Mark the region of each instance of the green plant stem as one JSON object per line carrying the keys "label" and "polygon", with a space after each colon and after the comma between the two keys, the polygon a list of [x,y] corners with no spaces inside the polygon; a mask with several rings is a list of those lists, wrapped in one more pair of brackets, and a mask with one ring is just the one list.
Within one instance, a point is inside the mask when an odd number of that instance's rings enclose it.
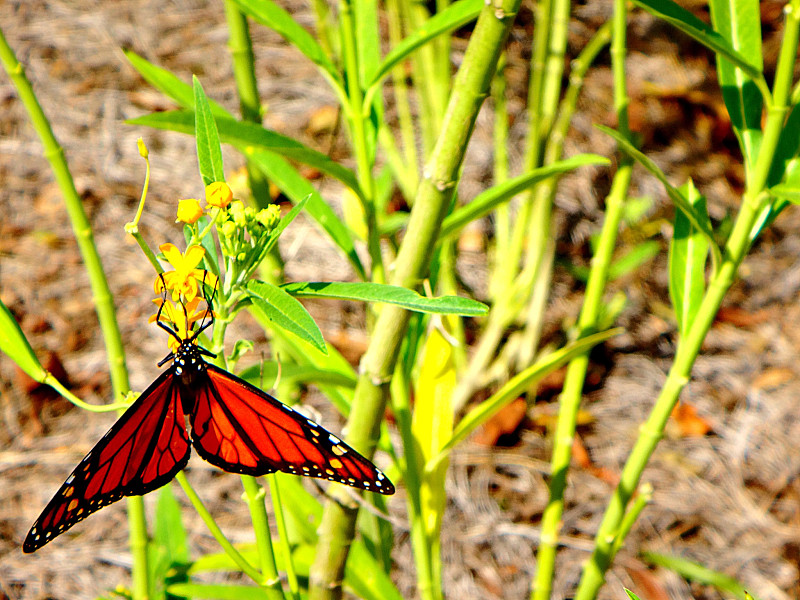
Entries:
{"label": "green plant stem", "polygon": [[367,231],[367,246],[371,261],[371,281],[378,283],[385,283],[385,272],[380,247],[380,239],[375,208],[375,184],[372,173],[373,159],[369,149],[371,145],[366,138],[369,134],[366,125],[369,107],[364,105],[364,98],[359,79],[359,68],[357,44],[357,38],[352,10],[351,0],[339,0],[339,14],[343,57],[347,86],[349,109],[346,113],[350,116],[350,125],[352,136],[353,147],[358,167],[358,176],[363,195],[361,199]]}
{"label": "green plant stem", "polygon": [[[506,0],[493,6],[486,6],[479,17],[462,64],[455,79],[441,132],[424,174],[410,218],[407,232],[396,260],[392,284],[415,288],[426,274],[442,222],[447,212],[459,172],[480,106],[487,95],[500,53],[521,0]],[[357,384],[348,426],[347,442],[367,457],[372,456],[385,406],[385,395],[395,367],[409,318],[409,312],[387,304],[380,312],[368,350],[362,360],[362,370]],[[314,600],[341,597],[341,585],[348,548],[354,534],[357,509],[346,506],[341,488],[331,486],[331,496],[324,508],[316,557],[310,572],[310,598]]]}
{"label": "green plant stem", "polygon": [[[518,273],[517,267],[522,249],[525,229],[519,226],[525,212],[530,219],[532,202],[525,202],[522,207],[509,242],[509,247],[501,264],[496,267],[495,276],[497,301],[493,304],[484,330],[467,368],[460,376],[453,398],[453,406],[456,411],[465,404],[477,388],[488,383],[487,376],[489,364],[496,355],[496,351],[505,334],[506,328],[514,321],[529,295],[538,294],[546,295],[546,289],[536,283],[538,264],[528,261],[524,269]],[[597,56],[610,40],[610,25],[603,25],[572,63],[570,80],[548,143],[545,162],[554,162],[562,153],[563,145],[588,69],[594,62]],[[555,193],[555,179],[539,186],[540,192],[549,198]],[[520,368],[526,368],[533,360],[529,360],[525,363],[518,361]],[[548,269],[552,267],[551,258],[548,262]],[[549,282],[549,276],[540,278]],[[533,319],[529,313],[529,323]]]}
{"label": "green plant stem", "polygon": [[[262,108],[258,91],[252,45],[247,18],[232,0],[225,0],[225,13],[230,35],[228,43],[232,58],[233,70],[239,98],[242,117],[244,121],[262,124]],[[263,172],[248,160],[247,170],[250,189],[255,203],[260,208],[266,208],[270,203],[269,184]]]}
{"label": "green plant stem", "polygon": [[[531,600],[548,600],[551,595],[566,486],[578,413],[589,360],[588,352],[570,361],[559,403],[558,421],[554,438],[548,504],[543,514],[540,544],[537,553],[537,570],[531,593]],[[603,298],[632,172],[632,160],[626,157],[616,174],[606,201],[606,215],[587,284],[583,306],[578,321],[579,336],[585,336],[595,330],[603,303]],[[617,0],[613,24],[612,59],[615,87],[615,106],[621,133],[629,137],[627,112],[628,100],[624,76],[626,12],[623,0]],[[608,40],[611,29],[606,26],[589,44],[598,43],[592,47],[592,60]],[[580,64],[573,74],[583,78],[589,64]],[[574,107],[575,99],[568,95],[564,99]],[[562,138],[565,132],[559,127],[554,127]],[[556,142],[559,154],[562,145]]]}
{"label": "green plant stem", "polygon": [[[258,551],[261,574],[255,581],[266,590],[269,596],[277,600],[284,598],[273,550],[265,503],[265,492],[254,477],[247,475],[241,475],[242,484],[244,489],[244,496],[249,508]],[[215,304],[216,316],[212,339],[212,350],[217,356],[214,362],[221,368],[225,368],[225,357],[223,353],[225,332],[229,321],[228,304],[230,300],[229,280],[227,277],[219,299]],[[226,273],[235,276],[229,264]],[[223,546],[227,553],[229,548]]]}
{"label": "green plant stem", "polygon": [[[559,412],[551,462],[550,497],[542,519],[542,532],[537,557],[537,572],[531,596],[532,600],[548,600],[551,595],[556,553],[563,511],[564,498],[577,418],[590,355],[586,353],[574,359],[569,364],[562,393],[559,402]],[[606,203],[606,217],[597,252],[594,258],[587,287],[583,308],[578,323],[579,335],[583,336],[596,326],[615,245],[631,174],[632,166],[630,160],[618,170]]]}
{"label": "green plant stem", "polygon": [[[505,95],[506,91],[506,81],[505,74],[506,56],[504,52],[491,86],[491,94],[494,106],[494,125],[493,130],[494,166],[493,181],[496,186],[509,179],[508,151],[507,145],[509,126],[509,119]],[[507,261],[508,254],[510,247],[511,223],[509,203],[505,202],[495,210],[494,239],[495,237],[494,252],[490,277],[489,294],[492,299],[497,300],[499,296],[499,292],[503,287],[501,281],[507,281],[509,277],[501,277],[501,273],[509,268]]]}
{"label": "green plant stem", "polygon": [[175,479],[182,488],[198,515],[208,528],[210,532],[226,553],[241,570],[245,574],[256,583],[260,585],[263,580],[262,574],[245,559],[234,547],[221,530],[214,520],[213,517],[205,507],[197,494],[189,483],[183,471],[177,474]]}
{"label": "green plant stem", "polygon": [[[92,294],[107,351],[114,397],[119,398],[125,395],[130,389],[123,345],[117,321],[113,300],[97,249],[94,243],[92,228],[74,184],[63,149],[58,142],[22,66],[17,60],[1,29],[0,32],[0,60],[16,88],[21,100],[44,147],[44,154],[50,164],[64,199],[66,209],[84,262],[89,276]],[[133,597],[138,600],[147,596],[149,584],[146,523],[142,498],[133,497],[128,499],[128,510],[132,559]]]}
{"label": "green plant stem", "polygon": [[283,591],[275,560],[265,503],[265,489],[260,485],[255,477],[243,475],[241,477],[244,490],[244,497],[247,502],[256,535],[256,541],[260,562],[262,577],[259,584],[270,592],[270,596],[276,598],[284,598]]}
{"label": "green plant stem", "polygon": [[276,474],[270,474],[266,476],[269,484],[274,514],[280,540],[280,546],[285,558],[284,563],[290,590],[293,600],[299,600],[300,596],[300,590],[297,576],[292,557],[292,552],[289,540],[286,522],[284,515],[280,489],[280,480]]}
{"label": "green plant stem", "polygon": [[[525,328],[519,350],[518,367],[524,368],[533,362],[539,342],[545,307],[551,286],[552,263],[555,255],[555,231],[552,220],[552,207],[558,178],[553,178],[534,187],[528,195],[531,206],[530,221],[520,221],[520,225],[527,227],[527,248],[526,265],[535,265],[534,287],[529,305]],[[554,162],[562,156],[563,137],[554,142],[550,138],[559,105],[565,60],[570,4],[569,0],[553,0],[549,17],[547,53],[545,63],[535,133],[540,139],[528,139],[528,147],[532,150],[528,155],[529,160],[537,159],[537,163],[527,163],[525,168],[530,169]]]}
{"label": "green plant stem", "polygon": [[768,198],[764,192],[771,165],[786,116],[800,29],[800,2],[793,0],[786,12],[786,24],[774,82],[772,101],[768,103],[767,117],[759,153],[742,199],[742,206],[724,250],[722,262],[710,281],[695,318],[685,338],[679,341],[675,359],[666,381],[623,469],[619,483],[612,496],[596,536],[594,550],[585,568],[576,596],[576,600],[591,600],[595,598],[604,580],[605,574],[612,562],[628,504],[641,479],[642,474],[663,434],[664,428],[682,390],[689,381],[693,365],[725,295],[735,280],[740,266],[752,243],[751,234]]}
{"label": "green plant stem", "polygon": [[420,469],[421,457],[412,429],[412,416],[409,395],[410,384],[401,365],[399,365],[391,383],[392,410],[402,439],[404,461],[401,470],[407,491],[407,503],[411,528],[411,539],[416,570],[417,589],[421,600],[434,600],[437,588],[434,580],[431,547],[426,531],[420,495],[422,476]]}
{"label": "green plant stem", "polygon": [[[403,191],[409,206],[413,205],[413,192],[418,187],[416,137],[414,131],[408,89],[406,82],[405,62],[401,62],[394,67],[391,72],[393,90],[398,119],[398,125],[402,142],[404,163],[402,171],[396,173],[399,177],[395,178]],[[395,48],[402,40],[402,22],[399,4],[399,0],[387,0],[386,5],[389,37],[391,46]],[[388,138],[393,142],[393,136],[390,132]],[[381,127],[387,132],[388,127]]]}

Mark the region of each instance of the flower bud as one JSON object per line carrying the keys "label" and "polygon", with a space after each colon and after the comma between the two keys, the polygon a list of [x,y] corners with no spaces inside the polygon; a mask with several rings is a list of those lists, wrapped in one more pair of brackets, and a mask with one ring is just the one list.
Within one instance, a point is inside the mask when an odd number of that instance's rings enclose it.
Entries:
{"label": "flower bud", "polygon": [[225,182],[213,182],[206,187],[206,200],[209,205],[225,209],[231,203],[233,196],[231,189]]}
{"label": "flower bud", "polygon": [[183,222],[189,224],[193,224],[202,216],[203,212],[199,202],[197,199],[181,199],[178,204],[177,217],[176,222]]}

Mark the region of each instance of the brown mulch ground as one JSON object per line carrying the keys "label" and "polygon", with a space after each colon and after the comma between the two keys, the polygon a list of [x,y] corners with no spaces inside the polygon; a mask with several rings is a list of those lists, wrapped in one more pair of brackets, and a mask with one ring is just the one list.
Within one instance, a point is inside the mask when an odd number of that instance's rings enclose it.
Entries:
{"label": "brown mulch ground", "polygon": [[[789,208],[756,246],[704,347],[683,399],[711,429],[706,435],[688,436],[672,425],[645,475],[656,491],[610,575],[603,598],[622,598],[622,584],[649,598],[721,598],[714,590],[689,584],[667,571],[650,569],[636,556],[643,549],[682,556],[737,578],[764,600],[798,596],[800,412],[796,399],[799,308],[793,300],[800,286],[800,218]],[[236,107],[222,3],[205,1],[0,1],[0,25],[25,66],[67,156],[90,218],[115,297],[134,390],[146,387],[164,350],[163,333],[148,324],[152,270],[121,227],[133,217],[144,173],[135,138],[145,137],[153,165],[150,199],[141,229],[152,245],[182,239],[174,221],[175,199],[202,195],[191,137],[128,127],[122,121],[170,105],[144,84],[119,51],[128,47],[185,78],[198,73],[208,93],[234,111]],[[28,528],[64,477],[114,420],[110,415],[89,415],[53,398],[38,400],[26,390],[9,359],[0,359],[0,599],[92,598],[130,580],[124,502],[108,507],[34,555],[21,555],[20,544]],[[41,357],[56,352],[77,395],[96,403],[107,402],[109,389],[104,350],[79,253],[48,165],[12,85],[0,74],[0,296],[17,316]],[[571,474],[554,598],[565,598],[572,592],[613,483],[672,362],[674,330],[668,311],[664,252],[638,274],[616,283],[629,297],[621,323],[628,331],[597,355],[597,378],[585,406],[591,421],[578,432],[590,459]],[[443,550],[448,598],[525,598],[531,578],[546,488],[549,444],[538,422],[550,406],[543,402],[529,412],[530,422],[505,449],[466,444],[453,456]],[[706,53],[645,15],[632,16],[629,66],[634,128],[642,132],[646,150],[679,184],[690,174],[706,196],[716,221],[735,208],[743,177]],[[315,70],[276,35],[253,26],[262,97],[269,109],[265,125],[314,145],[306,130],[317,109],[335,104],[333,96]],[[585,171],[565,179],[558,200],[561,230],[559,254],[573,261],[582,259],[588,235],[597,229],[607,177],[602,171]],[[306,221],[289,228],[281,246],[291,279],[347,280],[349,268]],[[193,458],[188,476],[232,540],[247,541],[251,536],[238,480]],[[592,151],[611,156],[612,146],[591,124],[612,122],[608,60],[590,73],[566,152]],[[483,113],[466,166],[462,197],[470,198],[485,185],[490,158],[490,118]],[[550,335],[574,318],[581,298],[579,286],[559,267],[546,323]],[[311,307],[326,334],[361,343],[359,310]],[[632,195],[655,198],[649,219],[668,237],[670,212],[662,188],[639,172]],[[524,65],[512,62],[509,71],[514,121],[511,159],[524,132]],[[414,597],[413,565],[407,535],[398,530],[395,581],[407,597]],[[571,28],[573,48],[579,48],[608,6],[595,1],[579,9]],[[202,524],[187,511],[185,520],[194,556],[218,549]],[[529,41],[530,27],[519,26],[509,52],[519,58]],[[485,267],[477,251],[464,257],[465,278]],[[285,2],[307,27],[312,24],[308,7]],[[390,502],[393,515],[404,520],[403,490]],[[764,3],[765,32],[774,29],[773,3]],[[244,321],[231,334],[231,339],[251,336]],[[228,152],[226,168],[240,167],[241,159]],[[337,189],[323,187],[323,196],[335,198]]]}

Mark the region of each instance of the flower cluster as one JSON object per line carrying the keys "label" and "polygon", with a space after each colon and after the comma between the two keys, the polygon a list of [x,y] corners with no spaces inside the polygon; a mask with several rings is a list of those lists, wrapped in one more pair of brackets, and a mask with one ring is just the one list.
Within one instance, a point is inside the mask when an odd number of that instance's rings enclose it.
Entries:
{"label": "flower cluster", "polygon": [[[160,297],[153,300],[159,308],[159,312],[151,317],[150,322],[160,318],[171,323],[181,339],[188,338],[195,324],[211,314],[211,306],[207,306],[204,310],[199,310],[200,300],[207,300],[207,294],[201,290],[204,285],[212,290],[216,288],[217,277],[212,272],[197,268],[205,255],[205,250],[200,246],[192,245],[183,254],[173,244],[167,243],[158,247],[164,256],[175,269],[159,275],[155,278],[154,290]],[[170,348],[174,353],[180,342],[170,335],[169,342]]]}
{"label": "flower cluster", "polygon": [[267,208],[257,211],[251,207],[245,207],[241,201],[236,200],[231,203],[227,210],[221,212],[217,221],[217,229],[223,254],[242,264],[249,265],[258,259],[266,238],[280,220],[280,208],[276,205],[271,205]]}

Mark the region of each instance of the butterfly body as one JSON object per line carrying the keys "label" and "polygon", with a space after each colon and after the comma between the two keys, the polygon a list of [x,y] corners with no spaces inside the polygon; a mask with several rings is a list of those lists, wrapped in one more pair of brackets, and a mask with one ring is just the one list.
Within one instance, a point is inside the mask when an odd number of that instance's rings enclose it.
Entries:
{"label": "butterfly body", "polygon": [[[249,383],[206,361],[203,356],[215,356],[194,343],[197,333],[192,337],[181,341],[180,346],[160,363],[172,362],[126,411],[73,471],[33,525],[23,544],[23,552],[33,552],[97,510],[126,496],[143,495],[168,483],[188,462],[192,445],[203,459],[226,471],[257,476],[280,471],[303,476],[322,478],[382,494],[394,494],[394,485],[371,462],[318,424]],[[186,420],[190,423],[191,436],[187,433]]]}

